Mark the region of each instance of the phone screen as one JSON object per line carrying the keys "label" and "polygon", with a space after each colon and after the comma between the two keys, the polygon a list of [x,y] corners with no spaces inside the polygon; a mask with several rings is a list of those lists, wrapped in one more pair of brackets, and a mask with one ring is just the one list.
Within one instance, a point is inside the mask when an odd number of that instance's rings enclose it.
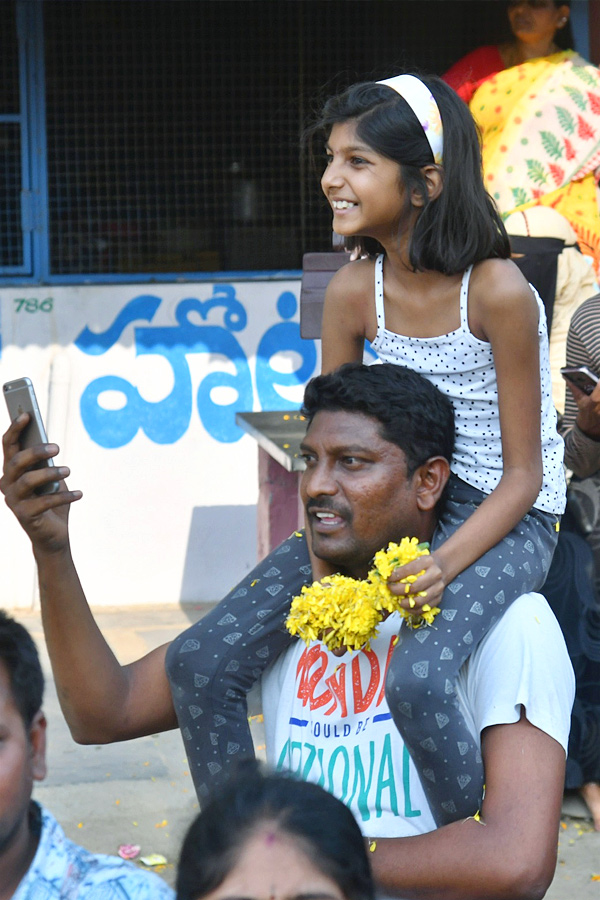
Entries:
{"label": "phone screen", "polygon": [[588,395],[592,393],[599,380],[583,367],[579,368],[566,368],[561,369],[561,373],[564,379],[575,386]]}

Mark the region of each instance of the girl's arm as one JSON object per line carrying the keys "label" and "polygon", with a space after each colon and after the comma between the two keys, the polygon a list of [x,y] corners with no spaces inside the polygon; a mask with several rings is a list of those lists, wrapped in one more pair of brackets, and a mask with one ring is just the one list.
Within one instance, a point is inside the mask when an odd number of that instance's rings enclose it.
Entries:
{"label": "girl's arm", "polygon": [[[535,503],[542,483],[541,424],[541,397],[538,340],[538,307],[532,292],[520,273],[512,263],[500,260],[489,260],[479,266],[473,274],[469,307],[469,324],[473,333],[491,343],[496,367],[503,462],[503,473],[498,485],[467,521],[431,555],[397,569],[391,579],[395,581],[426,568],[425,573],[409,588],[408,595],[421,590],[427,591],[427,597],[416,602],[432,604],[440,599],[445,586],[509,533]],[[396,593],[405,592],[403,584]]]}
{"label": "girl's arm", "polygon": [[[374,283],[373,262],[369,260],[357,260],[344,266],[333,276],[326,290],[322,327],[322,374],[328,373],[345,363],[362,361],[364,344],[368,325],[366,317],[371,304],[373,320],[375,322],[374,299]],[[368,304],[368,298],[372,298],[372,303]]]}

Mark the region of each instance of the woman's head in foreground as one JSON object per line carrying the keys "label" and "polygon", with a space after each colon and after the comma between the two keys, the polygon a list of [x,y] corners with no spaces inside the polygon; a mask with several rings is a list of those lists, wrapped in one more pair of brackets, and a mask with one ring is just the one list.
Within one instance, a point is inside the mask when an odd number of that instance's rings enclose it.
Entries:
{"label": "woman's head in foreground", "polygon": [[191,825],[182,847],[177,878],[177,900],[233,900],[292,900],[310,895],[311,900],[374,900],[374,891],[364,839],[352,814],[343,803],[317,785],[296,780],[284,774],[264,774],[255,763],[240,765],[237,775],[216,793]]}

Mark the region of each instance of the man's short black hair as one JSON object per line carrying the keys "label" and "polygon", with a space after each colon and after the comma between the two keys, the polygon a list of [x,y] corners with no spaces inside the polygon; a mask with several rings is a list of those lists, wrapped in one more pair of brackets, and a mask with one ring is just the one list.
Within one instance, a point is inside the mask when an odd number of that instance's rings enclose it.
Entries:
{"label": "man's short black hair", "polygon": [[328,374],[315,377],[307,385],[304,397],[303,413],[310,424],[317,413],[324,410],[362,413],[379,421],[381,437],[401,448],[406,456],[409,476],[430,457],[441,456],[450,462],[454,447],[455,426],[453,405],[449,398],[423,376],[409,368],[389,363],[368,365],[349,363]]}
{"label": "man's short black hair", "polygon": [[27,732],[42,705],[44,688],[44,679],[37,649],[27,629],[0,609],[0,663],[4,664],[8,673],[13,700],[22,717]]}

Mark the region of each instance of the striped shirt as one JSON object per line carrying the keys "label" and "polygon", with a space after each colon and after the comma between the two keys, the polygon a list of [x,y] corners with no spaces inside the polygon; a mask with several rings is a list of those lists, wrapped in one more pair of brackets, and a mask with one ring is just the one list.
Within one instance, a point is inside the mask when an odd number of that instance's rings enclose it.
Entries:
{"label": "striped shirt", "polygon": [[[600,293],[582,303],[572,317],[567,338],[566,361],[567,366],[588,366],[596,375],[600,376]],[[565,463],[578,477],[585,478],[600,470],[600,442],[584,434],[576,423],[578,408],[570,390],[566,387],[565,410],[560,429],[565,441]]]}

